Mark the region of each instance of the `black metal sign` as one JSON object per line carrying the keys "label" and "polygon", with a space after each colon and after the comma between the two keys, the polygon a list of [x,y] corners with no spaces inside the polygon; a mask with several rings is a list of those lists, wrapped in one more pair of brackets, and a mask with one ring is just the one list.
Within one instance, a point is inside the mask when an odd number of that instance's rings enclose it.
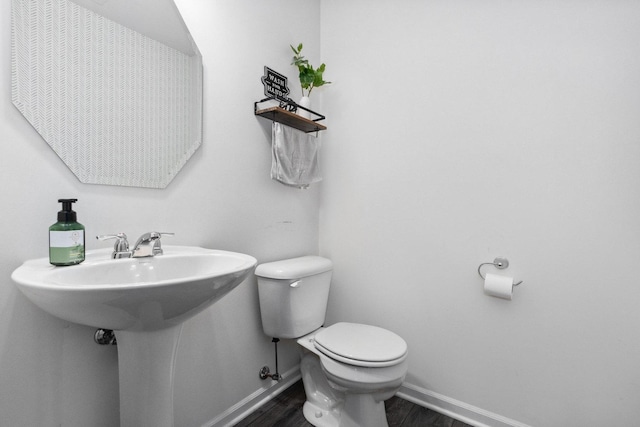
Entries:
{"label": "black metal sign", "polygon": [[264,92],[265,96],[276,99],[277,100],[283,102],[289,101],[289,96],[290,91],[287,85],[287,77],[265,66],[264,67],[264,75],[261,79],[264,86]]}

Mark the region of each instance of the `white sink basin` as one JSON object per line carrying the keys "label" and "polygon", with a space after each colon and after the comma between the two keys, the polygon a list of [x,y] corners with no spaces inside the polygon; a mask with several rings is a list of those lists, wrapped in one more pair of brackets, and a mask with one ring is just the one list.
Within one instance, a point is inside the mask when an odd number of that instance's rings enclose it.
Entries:
{"label": "white sink basin", "polygon": [[206,308],[237,286],[252,272],[257,262],[253,257],[238,253],[194,247],[164,246],[164,255],[144,258],[110,259],[110,250],[89,251],[83,264],[66,267],[55,267],[49,264],[48,257],[27,261],[12,274],[12,278],[17,284],[19,289],[34,303],[52,315],[73,322],[95,327],[117,330],[150,330],[163,328],[178,324]]}
{"label": "white sink basin", "polygon": [[46,258],[28,261],[13,272],[12,277],[21,291],[34,303],[54,316],[85,325],[114,330],[117,337],[120,398],[120,427],[173,427],[173,376],[177,349],[183,321],[205,309],[240,284],[253,270],[257,263],[256,258],[238,253],[194,247],[164,246],[164,255],[146,258],[110,259],[111,250],[87,251],[86,261],[79,265],[66,267],[53,267]]}

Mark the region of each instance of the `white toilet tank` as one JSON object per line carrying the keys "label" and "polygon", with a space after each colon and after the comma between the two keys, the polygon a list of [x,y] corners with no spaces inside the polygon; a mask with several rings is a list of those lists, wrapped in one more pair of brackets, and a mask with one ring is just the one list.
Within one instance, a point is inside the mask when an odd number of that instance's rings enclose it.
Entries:
{"label": "white toilet tank", "polygon": [[255,274],[258,278],[258,287],[262,322],[264,333],[270,337],[290,339],[300,337],[316,330],[324,324],[332,272],[332,261],[318,256],[306,256],[302,257],[261,264],[255,269]]}

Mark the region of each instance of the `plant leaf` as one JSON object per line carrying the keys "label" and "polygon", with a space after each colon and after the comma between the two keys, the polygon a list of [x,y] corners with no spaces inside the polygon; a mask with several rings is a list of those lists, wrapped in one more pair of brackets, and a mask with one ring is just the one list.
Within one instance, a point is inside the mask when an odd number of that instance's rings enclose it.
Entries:
{"label": "plant leaf", "polygon": [[308,89],[314,82],[315,77],[315,73],[313,69],[310,67],[303,67],[305,68],[300,68],[299,78],[301,83],[301,85],[304,89]]}
{"label": "plant leaf", "polygon": [[318,87],[322,86],[326,84],[330,84],[330,82],[326,81],[324,81],[323,76],[323,71],[324,73],[326,67],[324,63],[315,71],[314,76],[313,87]]}

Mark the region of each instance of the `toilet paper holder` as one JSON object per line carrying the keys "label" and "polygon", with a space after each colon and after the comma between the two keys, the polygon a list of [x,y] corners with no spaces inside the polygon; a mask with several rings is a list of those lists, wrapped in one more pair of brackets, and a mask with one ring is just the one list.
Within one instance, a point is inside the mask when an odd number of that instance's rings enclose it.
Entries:
{"label": "toilet paper holder", "polygon": [[[508,259],[500,257],[496,257],[493,262],[491,262],[481,263],[478,268],[478,273],[480,277],[484,280],[485,280],[485,278],[482,273],[481,268],[485,265],[492,265],[498,269],[503,270],[501,269],[505,269],[509,266],[509,262]],[[517,286],[524,282],[523,281],[519,281],[519,282],[513,284],[513,286]]]}

